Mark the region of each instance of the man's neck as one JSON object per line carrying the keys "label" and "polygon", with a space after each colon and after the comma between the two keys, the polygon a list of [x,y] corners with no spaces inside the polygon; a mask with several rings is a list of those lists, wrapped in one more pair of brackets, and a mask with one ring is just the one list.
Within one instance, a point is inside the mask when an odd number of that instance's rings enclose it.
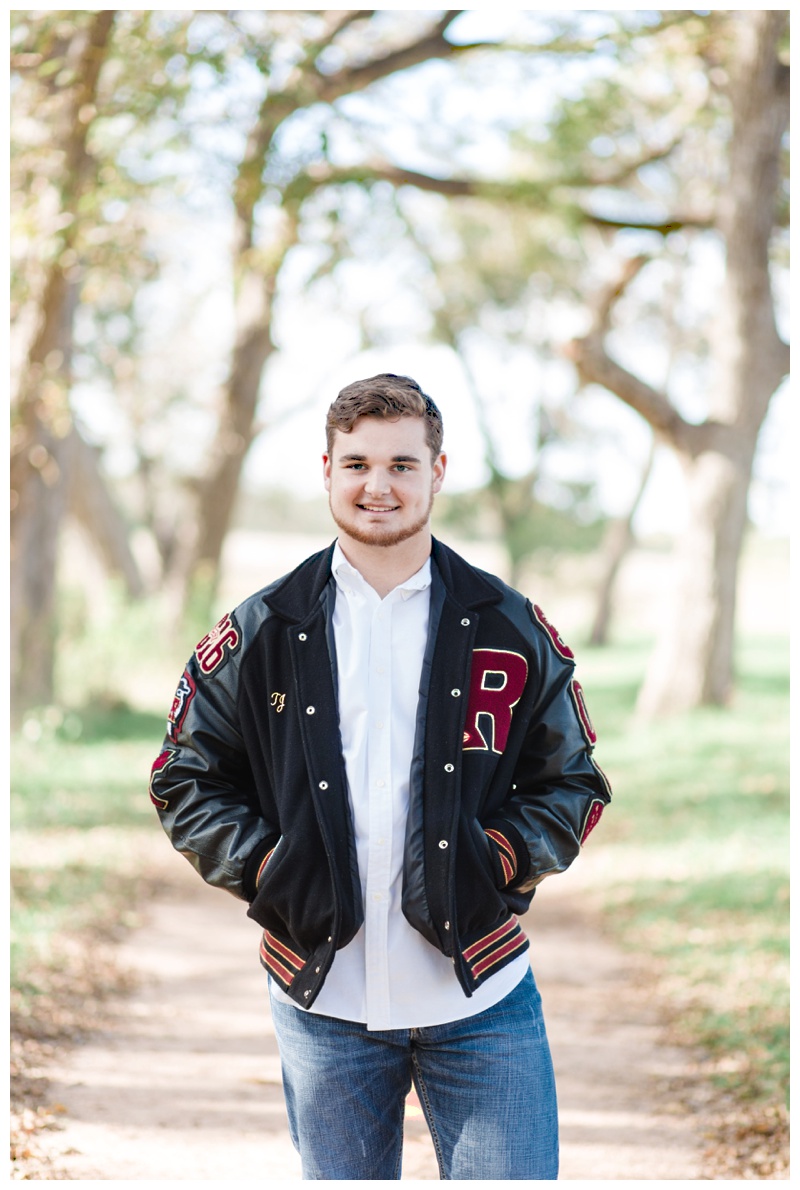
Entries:
{"label": "man's neck", "polygon": [[345,533],[339,534],[339,544],[349,563],[355,568],[382,599],[398,586],[410,578],[420,570],[431,553],[432,538],[429,531],[415,536],[393,546],[383,547],[361,543],[351,538]]}

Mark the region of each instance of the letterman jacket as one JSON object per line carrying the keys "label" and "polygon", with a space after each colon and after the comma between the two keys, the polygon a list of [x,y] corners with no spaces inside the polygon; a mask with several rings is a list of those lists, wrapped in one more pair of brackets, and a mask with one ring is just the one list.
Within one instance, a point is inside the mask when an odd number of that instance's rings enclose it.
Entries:
{"label": "letterman jacket", "polygon": [[[453,962],[454,974],[466,995],[529,946],[517,916],[526,910],[540,880],[568,868],[611,797],[607,780],[592,757],[595,736],[574,671],[574,656],[539,609],[497,578],[477,569],[434,538],[429,629],[421,679],[405,845],[402,908],[409,923]],[[337,714],[337,672],[332,617],[335,595],[330,546],[226,615],[198,645],[182,676],[168,719],[163,748],[153,766],[149,793],[171,842],[211,885],[222,887],[249,903],[248,915],[262,927],[261,962],[297,1005],[311,1007],[338,950],[350,943],[365,918]]]}

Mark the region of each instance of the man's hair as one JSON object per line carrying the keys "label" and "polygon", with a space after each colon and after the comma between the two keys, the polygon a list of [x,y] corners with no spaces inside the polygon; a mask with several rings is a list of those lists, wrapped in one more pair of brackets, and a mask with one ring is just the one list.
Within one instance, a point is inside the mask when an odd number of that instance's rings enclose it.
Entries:
{"label": "man's hair", "polygon": [[405,416],[424,419],[427,443],[435,460],[441,452],[443,436],[443,426],[441,414],[433,400],[424,393],[418,383],[409,377],[385,373],[351,383],[341,390],[328,411],[326,424],[327,452],[331,456],[336,429],[348,434],[358,418],[364,416],[381,417],[391,421]]}

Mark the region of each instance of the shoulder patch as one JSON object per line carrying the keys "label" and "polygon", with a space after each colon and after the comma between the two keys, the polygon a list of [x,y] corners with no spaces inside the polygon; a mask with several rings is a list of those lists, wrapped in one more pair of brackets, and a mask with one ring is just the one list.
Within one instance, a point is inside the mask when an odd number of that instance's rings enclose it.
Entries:
{"label": "shoulder patch", "polygon": [[561,657],[567,660],[574,661],[574,653],[565,643],[557,630],[550,622],[545,615],[541,608],[537,605],[530,604],[534,620],[546,631],[555,649]]}
{"label": "shoulder patch", "polygon": [[202,672],[206,675],[210,675],[232,654],[237,651],[241,641],[241,635],[234,619],[233,613],[229,613],[221,619],[197,645],[195,651],[195,656]]}
{"label": "shoulder patch", "polygon": [[159,796],[154,792],[154,781],[157,775],[169,766],[177,754],[177,750],[168,748],[159,754],[152,766],[149,790],[150,798],[154,805],[160,809],[166,809],[168,805],[167,799]]}
{"label": "shoulder patch", "polygon": [[196,692],[196,684],[186,669],[181,678],[168,716],[167,727],[167,734],[171,740],[176,741],[193,698]]}

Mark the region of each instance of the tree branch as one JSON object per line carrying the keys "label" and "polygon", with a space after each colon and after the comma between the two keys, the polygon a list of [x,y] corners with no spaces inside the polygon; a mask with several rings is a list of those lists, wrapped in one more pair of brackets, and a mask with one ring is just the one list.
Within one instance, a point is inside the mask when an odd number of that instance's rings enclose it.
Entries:
{"label": "tree branch", "polygon": [[587,222],[595,226],[616,230],[622,229],[652,231],[666,237],[670,233],[687,228],[709,229],[715,226],[715,219],[709,216],[676,216],[670,219],[660,220],[613,219],[583,210],[583,217]]}
{"label": "tree branch", "polygon": [[719,423],[709,421],[699,424],[688,423],[679,413],[665,393],[654,388],[626,369],[609,355],[604,343],[614,306],[647,261],[647,257],[639,256],[625,261],[618,278],[608,284],[597,296],[594,306],[592,327],[587,335],[572,340],[563,347],[563,354],[574,363],[583,384],[598,384],[612,392],[644,418],[656,433],[681,453],[694,458],[709,447],[713,438],[716,444],[727,429]]}

